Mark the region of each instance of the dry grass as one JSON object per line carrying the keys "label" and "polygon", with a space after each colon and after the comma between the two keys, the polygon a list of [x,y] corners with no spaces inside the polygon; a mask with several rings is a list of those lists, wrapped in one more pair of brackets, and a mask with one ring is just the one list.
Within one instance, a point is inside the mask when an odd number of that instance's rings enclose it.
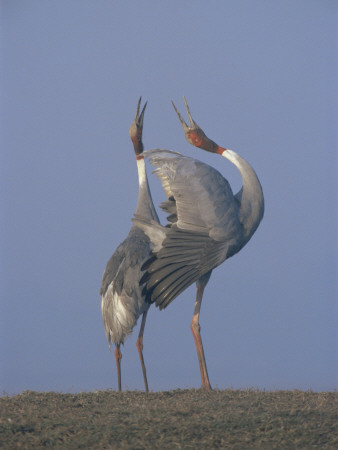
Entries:
{"label": "dry grass", "polygon": [[252,390],[229,390],[207,393],[199,390],[179,390],[146,394],[138,391],[128,391],[120,394],[114,391],[102,391],[76,394],[44,393],[27,391],[15,396],[1,396],[0,401],[0,448],[17,449],[61,448],[66,449],[84,448],[89,449],[109,448],[115,449],[212,449],[216,448],[247,449],[310,449],[314,448],[327,449],[338,448],[337,411],[337,393],[330,392],[318,393],[298,391],[286,391],[264,392]]}

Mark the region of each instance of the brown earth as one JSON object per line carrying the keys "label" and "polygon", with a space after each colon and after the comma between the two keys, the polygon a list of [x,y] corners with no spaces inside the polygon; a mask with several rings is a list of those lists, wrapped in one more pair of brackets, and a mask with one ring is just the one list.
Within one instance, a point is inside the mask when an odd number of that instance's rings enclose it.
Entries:
{"label": "brown earth", "polygon": [[3,395],[0,399],[0,448],[11,449],[33,449],[48,448],[71,449],[83,448],[88,449],[212,449],[220,448],[241,449],[338,449],[337,392],[318,393],[298,391],[278,391],[266,392],[251,390],[216,390],[209,393],[191,389],[146,394],[139,391],[128,391],[120,393],[111,390],[76,394],[66,394],[51,392],[43,393],[27,391],[15,396]]}

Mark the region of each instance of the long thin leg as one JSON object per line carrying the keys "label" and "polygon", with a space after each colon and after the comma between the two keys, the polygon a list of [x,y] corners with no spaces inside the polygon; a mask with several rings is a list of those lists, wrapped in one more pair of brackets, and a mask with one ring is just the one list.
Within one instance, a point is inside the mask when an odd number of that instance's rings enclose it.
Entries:
{"label": "long thin leg", "polygon": [[120,393],[121,391],[121,364],[122,354],[120,350],[120,345],[118,344],[116,344],[115,349],[115,356],[117,369],[118,379],[118,389]]}
{"label": "long thin leg", "polygon": [[212,389],[210,383],[207,370],[204,353],[202,341],[200,333],[199,317],[202,299],[205,285],[197,285],[197,291],[195,304],[194,313],[191,324],[191,328],[195,342],[200,369],[201,375],[201,386],[203,389],[210,390]]}
{"label": "long thin leg", "polygon": [[147,315],[147,311],[143,313],[141,325],[139,335],[136,344],[138,351],[141,363],[144,381],[145,387],[145,392],[149,392],[145,365],[143,355],[143,336],[145,325]]}

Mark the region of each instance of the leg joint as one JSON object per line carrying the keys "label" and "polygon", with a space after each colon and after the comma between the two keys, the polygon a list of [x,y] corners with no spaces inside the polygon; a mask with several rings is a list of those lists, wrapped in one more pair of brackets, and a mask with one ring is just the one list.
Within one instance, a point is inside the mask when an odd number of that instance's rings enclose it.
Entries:
{"label": "leg joint", "polygon": [[190,326],[193,333],[199,333],[201,328],[199,323],[198,320],[198,316],[196,316],[194,315]]}

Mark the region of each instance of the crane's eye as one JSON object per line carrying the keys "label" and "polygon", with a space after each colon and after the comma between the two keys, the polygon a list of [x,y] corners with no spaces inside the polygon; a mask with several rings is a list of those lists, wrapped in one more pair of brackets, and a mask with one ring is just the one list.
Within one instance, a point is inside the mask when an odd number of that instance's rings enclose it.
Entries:
{"label": "crane's eye", "polygon": [[199,136],[195,135],[192,136],[193,145],[197,146],[201,146],[200,145],[202,142],[201,138]]}
{"label": "crane's eye", "polygon": [[200,137],[194,132],[190,132],[189,135],[189,139],[192,145],[197,146],[199,146],[201,143],[202,142]]}

